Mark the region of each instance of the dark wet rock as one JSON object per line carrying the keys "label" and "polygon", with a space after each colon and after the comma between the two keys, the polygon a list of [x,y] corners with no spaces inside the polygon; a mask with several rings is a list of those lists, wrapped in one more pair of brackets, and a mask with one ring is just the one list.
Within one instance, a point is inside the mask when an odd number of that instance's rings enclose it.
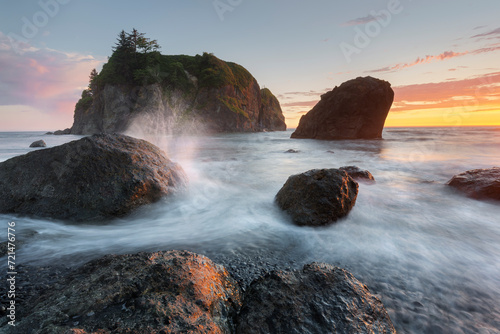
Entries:
{"label": "dark wet rock", "polygon": [[28,147],[32,148],[45,147],[47,146],[45,142],[43,140],[39,140],[34,142]]}
{"label": "dark wet rock", "polygon": [[67,128],[63,130],[58,130],[54,132],[53,131],[53,135],[66,135],[71,134],[71,129],[69,128]]}
{"label": "dark wet rock", "polygon": [[376,181],[375,180],[372,174],[367,170],[363,170],[356,166],[346,166],[338,168],[347,172],[349,176],[350,176],[357,181],[364,181],[369,183],[373,183]]}
{"label": "dark wet rock", "polygon": [[279,207],[290,215],[294,223],[298,225],[315,226],[330,224],[347,215],[355,204],[358,191],[358,184],[344,171],[337,169],[314,169],[301,174],[290,176],[284,185],[278,193],[275,199]]}
{"label": "dark wet rock", "polygon": [[338,139],[375,139],[382,138],[382,132],[385,121],[394,99],[394,93],[389,82],[370,77],[360,77],[345,82],[331,91],[322,95],[321,99],[311,111],[301,117],[298,127],[291,137],[296,138],[306,138],[331,140]]}
{"label": "dark wet rock", "polygon": [[53,132],[49,132],[51,131],[47,132],[46,131],[45,135],[52,135],[55,133]]}
{"label": "dark wet rock", "polygon": [[237,333],[245,334],[250,333],[386,333],[396,333],[389,316],[381,301],[370,293],[367,287],[361,283],[348,272],[342,269],[326,264],[312,263],[299,270],[289,272],[277,271],[266,275],[262,278],[253,282],[244,296],[244,304],[240,312],[237,323]]}
{"label": "dark wet rock", "polygon": [[173,194],[185,187],[187,179],[181,167],[169,160],[159,148],[146,141],[115,134],[103,134],[88,137],[59,146],[31,152],[0,163],[0,213],[16,213],[78,221],[101,220],[126,215],[139,206],[154,202],[165,196]]}
{"label": "dark wet rock", "polygon": [[8,328],[8,333],[182,333],[232,333],[234,328],[233,320],[241,304],[239,287],[223,267],[214,263],[206,257],[185,251],[168,251],[153,253],[140,253],[132,255],[111,255],[92,261],[76,270],[65,278],[58,289],[48,290],[28,306],[19,310],[17,327]]}
{"label": "dark wet rock", "polygon": [[464,193],[469,197],[480,200],[493,200],[500,201],[500,167],[494,167],[489,169],[480,169],[470,170],[455,176],[446,184]]}
{"label": "dark wet rock", "polygon": [[285,151],[285,153],[298,153],[301,151],[293,149],[288,149],[290,150]]}

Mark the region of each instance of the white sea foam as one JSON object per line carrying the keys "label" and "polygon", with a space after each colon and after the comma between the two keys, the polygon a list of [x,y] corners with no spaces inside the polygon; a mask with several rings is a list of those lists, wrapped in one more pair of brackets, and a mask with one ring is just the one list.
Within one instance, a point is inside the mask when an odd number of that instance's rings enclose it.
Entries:
{"label": "white sea foam", "polygon": [[[189,191],[185,195],[148,206],[128,217],[110,222],[103,226],[66,224],[49,220],[0,215],[0,221],[15,220],[21,234],[29,230],[37,231],[19,251],[18,263],[81,262],[104,254],[182,248],[198,251],[248,252],[256,248],[283,253],[302,262],[325,261],[347,268],[370,287],[383,301],[398,329],[408,332],[474,332],[482,327],[497,333],[500,319],[500,239],[500,205],[468,199],[443,185],[454,175],[469,169],[499,166],[500,130],[491,128],[454,128],[385,129],[384,140],[337,141],[289,140],[290,131],[247,134],[224,134],[207,137],[191,134],[155,133],[152,138],[136,129],[131,134],[151,140],[163,148],[172,160],[179,162],[185,167],[190,179]],[[373,185],[361,184],[356,205],[348,217],[331,226],[320,228],[300,228],[292,225],[273,203],[274,197],[289,175],[315,168],[331,168],[354,164],[371,172],[378,181]],[[4,134],[0,135],[0,160],[29,151],[28,144],[41,136],[35,134]],[[42,136],[49,146],[76,138]],[[300,153],[283,153],[293,148]]]}

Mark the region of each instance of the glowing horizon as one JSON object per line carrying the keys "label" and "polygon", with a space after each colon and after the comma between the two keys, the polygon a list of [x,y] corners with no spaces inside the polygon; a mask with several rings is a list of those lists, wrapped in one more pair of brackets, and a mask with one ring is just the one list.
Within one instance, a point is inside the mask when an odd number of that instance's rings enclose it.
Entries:
{"label": "glowing horizon", "polygon": [[[143,15],[137,16],[136,3],[127,0],[118,2],[34,0],[23,2],[10,2],[0,14],[0,88],[0,131],[19,130],[51,131],[72,126],[75,105],[88,82],[89,73],[94,68],[100,70],[108,57],[120,31],[134,27],[160,43],[162,54],[183,54],[192,55],[211,52],[221,59],[241,64],[256,78],[261,87],[269,88],[281,103],[288,129],[296,127],[301,116],[315,105],[322,94],[350,79],[370,75],[390,82],[395,92],[395,100],[385,126],[480,126],[500,125],[500,28],[496,14],[500,11],[500,2],[491,0],[475,3],[472,11],[469,2],[462,0],[454,1],[452,13],[446,3],[429,4],[407,0],[377,0],[366,3],[337,3],[321,0],[313,4],[292,0],[286,5],[259,0],[234,3],[224,11],[216,10],[211,3],[188,3],[178,0],[143,7]],[[113,17],[117,4],[123,12],[120,17]],[[32,18],[48,18],[42,22]]]}

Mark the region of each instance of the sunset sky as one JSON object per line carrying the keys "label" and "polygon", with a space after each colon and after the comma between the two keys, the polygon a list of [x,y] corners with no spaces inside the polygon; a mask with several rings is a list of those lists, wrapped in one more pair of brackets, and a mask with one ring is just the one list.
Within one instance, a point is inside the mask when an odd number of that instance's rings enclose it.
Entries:
{"label": "sunset sky", "polygon": [[165,1],[25,0],[21,1],[3,1],[0,22],[0,131],[39,130],[54,130],[72,127],[74,104],[88,83],[88,76],[92,68],[100,69],[108,57],[120,31],[135,28],[159,42],[162,54],[181,54],[194,55],[209,51],[221,59],[241,64],[253,74],[261,86],[269,88],[280,100],[288,127],[295,127],[301,115],[312,108],[323,93],[349,79],[368,75],[390,81],[395,92],[395,101],[385,126],[427,126],[500,125],[500,1],[496,0],[375,0],[355,1],[318,0],[314,1],[282,0],[172,0]]}

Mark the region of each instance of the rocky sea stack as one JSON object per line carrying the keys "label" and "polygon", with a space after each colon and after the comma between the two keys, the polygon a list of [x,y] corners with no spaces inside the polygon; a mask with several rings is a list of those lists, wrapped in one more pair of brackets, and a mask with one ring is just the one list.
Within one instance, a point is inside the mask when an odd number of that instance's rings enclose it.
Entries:
{"label": "rocky sea stack", "polygon": [[[279,102],[269,89],[261,89],[257,81],[245,68],[238,64],[224,61],[208,53],[194,56],[182,55],[163,55],[158,52],[159,45],[134,30],[131,34],[121,33],[112,55],[100,73],[92,70],[89,87],[83,93],[75,108],[74,119],[70,134],[122,133],[139,120],[150,119],[154,126],[159,126],[159,120],[177,128],[193,122],[197,134],[202,130],[209,132],[246,132],[282,130],[286,129],[284,118]],[[139,35],[145,45],[134,45]]]}
{"label": "rocky sea stack", "polygon": [[290,215],[295,224],[301,226],[320,226],[330,224],[347,215],[355,204],[358,192],[358,183],[349,176],[346,171],[335,169],[315,169],[299,174],[290,176],[286,182],[277,194],[275,200],[280,208]]}
{"label": "rocky sea stack", "polygon": [[371,77],[360,77],[345,82],[331,91],[322,95],[320,100],[313,109],[301,117],[298,127],[290,137],[295,138],[305,138],[331,140],[344,139],[377,139],[382,138],[382,132],[385,121],[394,99],[394,93],[389,82]]}
{"label": "rocky sea stack", "polygon": [[146,141],[118,134],[100,134],[74,141],[55,147],[34,151],[24,155],[12,158],[0,164],[0,212],[22,214],[76,221],[93,221],[122,216],[142,205],[154,202],[165,196],[175,193],[186,186],[187,178],[181,167],[168,159],[160,149]]}

